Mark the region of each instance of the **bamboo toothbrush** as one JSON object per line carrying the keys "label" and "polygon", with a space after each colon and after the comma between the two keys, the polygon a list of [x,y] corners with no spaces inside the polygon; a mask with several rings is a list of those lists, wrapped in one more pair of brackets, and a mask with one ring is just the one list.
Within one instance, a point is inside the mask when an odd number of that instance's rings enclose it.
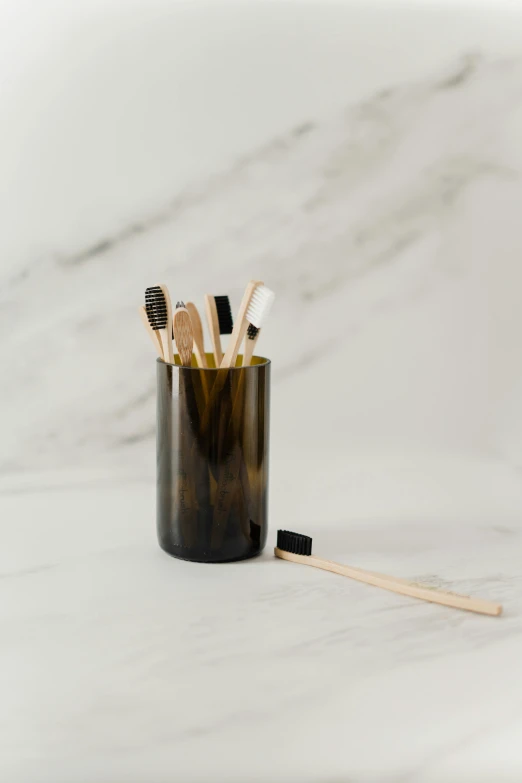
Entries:
{"label": "bamboo toothbrush", "polygon": [[233,321],[229,298],[228,296],[214,296],[207,294],[205,296],[205,308],[208,326],[212,343],[215,362],[215,367],[220,367],[223,356],[220,335],[231,334],[233,330]]}
{"label": "bamboo toothbrush", "polygon": [[269,313],[275,294],[260,281],[249,281],[241,304],[228,347],[221,364],[221,368],[234,367],[239,349],[250,323],[259,329],[263,320]]}
{"label": "bamboo toothbrush", "polygon": [[[197,481],[194,477],[198,475],[198,453],[193,453],[189,446],[190,423],[199,421],[198,404],[193,385],[193,378],[192,373],[181,373],[181,380],[185,402],[181,407],[180,418],[180,458],[177,480],[178,493],[181,499],[180,504],[184,510],[181,524],[183,533],[183,539],[187,546],[193,545],[197,534]],[[180,358],[181,365],[190,367],[192,363],[193,339],[193,333],[190,315],[183,302],[178,302],[173,314],[172,329],[177,351]]]}
{"label": "bamboo toothbrush", "polygon": [[196,305],[191,302],[187,302],[185,307],[189,314],[192,328],[194,345],[194,351],[199,367],[208,368],[208,364],[205,352],[203,331],[201,319]]}
{"label": "bamboo toothbrush", "polygon": [[145,307],[147,316],[151,329],[158,332],[162,345],[163,360],[173,364],[172,335],[172,308],[168,289],[166,285],[158,285],[146,289],[145,296]]}
{"label": "bamboo toothbrush", "polygon": [[[209,395],[209,400],[201,419],[201,432],[205,433],[209,425],[210,417],[219,394],[223,388],[228,378],[228,369],[235,366],[238,350],[244,336],[249,323],[253,323],[260,328],[261,322],[268,312],[274,296],[272,292],[259,281],[252,281],[247,285],[235,323],[230,341]],[[254,296],[260,289],[261,293]]]}
{"label": "bamboo toothbrush", "polygon": [[261,283],[257,281],[251,280],[246,287],[234,325],[227,349],[221,361],[220,368],[229,368],[235,366],[236,358],[248,324],[246,320],[246,314],[254,292]]}
{"label": "bamboo toothbrush", "polygon": [[158,331],[153,330],[150,325],[145,307],[142,305],[138,307],[139,314],[146,330],[160,358],[164,360],[162,344],[159,336]]}
{"label": "bamboo toothbrush", "polygon": [[260,329],[252,324],[250,324],[247,329],[244,348],[243,355],[243,366],[249,366],[251,362],[260,332]]}
{"label": "bamboo toothbrush", "polygon": [[[219,501],[214,506],[211,546],[215,548],[219,546],[225,531],[228,517],[238,481],[242,482],[244,487],[248,485],[248,471],[241,472],[242,456],[242,441],[240,433],[241,425],[239,421],[241,408],[245,400],[243,392],[245,380],[245,373],[240,373],[234,397],[225,440],[232,447],[227,453],[226,465],[219,471],[216,495]],[[244,320],[242,334],[247,328],[247,323],[254,327],[258,332],[268,313],[275,297],[274,293],[260,282],[256,285],[254,280],[254,289],[245,311],[245,315],[241,318],[241,308],[235,325]],[[245,297],[250,289],[248,285]],[[216,380],[215,388],[219,388]],[[234,356],[230,361],[235,361]]]}
{"label": "bamboo toothbrush", "polygon": [[[208,369],[208,363],[205,351],[203,331],[201,319],[196,305],[190,302],[186,302],[186,308],[190,317],[193,335],[194,349],[198,366],[204,369]],[[199,376],[205,404],[208,400],[209,392],[208,373],[202,372]]]}
{"label": "bamboo toothbrush", "polygon": [[282,559],[322,569],[394,592],[427,601],[482,614],[497,616],[502,613],[502,605],[490,601],[438,590],[421,584],[340,564],[312,555],[312,539],[304,535],[278,529],[277,540],[277,545],[274,551],[275,556]]}
{"label": "bamboo toothbrush", "polygon": [[175,344],[183,366],[191,366],[193,347],[194,341],[190,315],[183,302],[178,302],[173,315],[172,325]]}

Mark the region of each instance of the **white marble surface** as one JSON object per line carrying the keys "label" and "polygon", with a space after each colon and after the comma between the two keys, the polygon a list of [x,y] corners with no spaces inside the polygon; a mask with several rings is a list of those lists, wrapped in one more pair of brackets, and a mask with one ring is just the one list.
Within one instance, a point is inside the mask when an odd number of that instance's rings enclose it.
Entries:
{"label": "white marble surface", "polygon": [[[62,475],[3,482],[0,494],[0,779],[14,783],[166,783],[170,781],[267,781],[415,783],[516,783],[522,778],[522,683],[520,679],[522,586],[520,572],[522,493],[517,473],[488,461],[431,461],[417,464],[418,480],[411,468],[393,461],[335,461],[319,478],[315,461],[304,458],[299,464],[274,464],[270,539],[263,557],[240,563],[215,566],[175,561],[157,548],[154,529],[154,487],[148,482],[105,481],[86,471],[64,488]],[[281,525],[313,534],[315,552],[336,560],[502,601],[506,611],[501,618],[484,617],[425,604],[332,575],[276,560],[271,554],[276,528]],[[310,488],[305,503],[286,487],[298,479]]]}

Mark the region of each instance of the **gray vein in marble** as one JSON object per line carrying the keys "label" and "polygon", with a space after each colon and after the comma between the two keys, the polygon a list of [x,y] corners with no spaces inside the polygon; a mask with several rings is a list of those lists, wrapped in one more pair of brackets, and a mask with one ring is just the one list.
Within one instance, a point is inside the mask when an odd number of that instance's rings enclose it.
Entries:
{"label": "gray vein in marble", "polygon": [[29,576],[37,574],[48,571],[55,568],[60,564],[57,563],[52,563],[36,566],[33,568],[24,569],[16,571],[0,573],[0,580],[3,580]]}
{"label": "gray vein in marble", "polygon": [[483,59],[480,53],[475,52],[464,55],[461,65],[453,73],[436,83],[436,87],[441,90],[452,89],[459,87],[467,82],[476,72],[478,66]]}
{"label": "gray vein in marble", "polygon": [[149,441],[155,436],[156,430],[156,426],[151,426],[140,431],[135,431],[116,439],[112,442],[114,446],[122,446],[136,444]]}
{"label": "gray vein in marble", "polygon": [[[181,193],[167,206],[73,253],[56,254],[58,262],[38,260],[3,292],[1,360],[13,370],[3,376],[0,399],[5,405],[16,395],[24,411],[25,429],[7,422],[0,463],[4,470],[46,465],[89,464],[104,450],[138,448],[153,439],[152,386],[143,391],[144,378],[152,378],[150,346],[137,321],[135,308],[150,277],[167,280],[175,296],[180,281],[196,302],[206,290],[230,290],[249,277],[262,277],[276,290],[283,309],[275,307],[262,341],[274,362],[274,383],[284,379],[298,384],[297,376],[325,357],[343,363],[343,338],[367,328],[372,320],[433,296],[448,278],[446,257],[431,250],[456,229],[466,197],[486,183],[507,186],[518,182],[518,166],[503,158],[501,140],[506,117],[520,92],[521,64],[515,61],[508,67],[467,57],[449,77],[383,91],[332,119],[303,124],[240,160],[233,168]],[[27,347],[38,340],[46,345],[45,369],[27,361]],[[313,325],[328,318],[328,331],[344,337],[328,346]],[[117,352],[108,335],[127,335],[125,352]],[[53,294],[54,307],[39,313],[45,291]],[[48,404],[40,404],[33,388],[44,383]],[[12,308],[18,310],[21,328],[12,332]],[[470,267],[472,258],[458,262]]]}
{"label": "gray vein in marble", "polygon": [[[291,148],[293,139],[297,140],[317,130],[319,126],[313,122],[309,121],[294,128],[285,136],[273,140],[259,151],[241,157],[231,171],[217,176],[200,188],[196,188],[184,194],[177,195],[169,206],[139,222],[133,222],[114,235],[97,240],[95,244],[67,256],[57,258],[58,262],[65,265],[80,265],[107,253],[118,246],[131,240],[135,237],[156,229],[165,223],[176,219],[184,210],[189,209],[202,200],[208,197],[210,190],[221,189],[227,181],[241,175],[248,166],[270,157],[275,153],[285,152]],[[476,71],[481,59],[480,54],[470,54],[465,56],[454,72],[442,80],[435,81],[433,85],[436,90],[453,89],[464,85]],[[376,104],[384,104],[395,95],[395,90],[389,88],[382,91],[351,112],[353,118],[365,119],[364,113],[369,111],[373,114]],[[29,272],[29,266],[24,276]],[[386,115],[380,119],[384,120]]]}

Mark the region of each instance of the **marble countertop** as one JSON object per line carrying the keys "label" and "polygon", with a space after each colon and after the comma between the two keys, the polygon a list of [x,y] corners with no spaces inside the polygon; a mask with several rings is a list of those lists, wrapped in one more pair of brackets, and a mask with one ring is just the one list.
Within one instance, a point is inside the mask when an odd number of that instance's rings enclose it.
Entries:
{"label": "marble countertop", "polygon": [[[176,561],[157,548],[154,526],[154,482],[148,478],[133,481],[82,475],[76,482],[64,474],[5,480],[0,487],[0,727],[0,779],[14,783],[161,783],[169,781],[293,781],[321,783],[368,781],[412,783],[518,781],[522,776],[522,634],[521,603],[522,492],[517,472],[485,460],[452,460],[447,456],[431,462],[337,458],[319,477],[313,459],[292,471],[276,461],[272,468],[271,530],[266,553],[254,560],[217,566]],[[314,535],[314,552],[332,559],[500,601],[506,610],[501,618],[478,616],[409,599],[313,569],[278,561],[272,555],[276,528],[284,526]],[[309,487],[306,503],[298,501],[297,477]]]}

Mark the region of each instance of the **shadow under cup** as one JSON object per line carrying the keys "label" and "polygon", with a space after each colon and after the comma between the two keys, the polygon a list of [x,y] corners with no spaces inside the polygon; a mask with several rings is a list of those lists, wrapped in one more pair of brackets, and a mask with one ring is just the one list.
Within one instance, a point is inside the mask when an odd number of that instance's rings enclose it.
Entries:
{"label": "shadow under cup", "polygon": [[[267,528],[270,362],[262,357],[253,357],[251,365],[223,370],[179,366],[157,361],[157,528],[159,545],[174,557],[203,562],[221,562],[248,558],[261,552],[266,542]],[[214,364],[213,355],[207,354],[209,366]]]}

